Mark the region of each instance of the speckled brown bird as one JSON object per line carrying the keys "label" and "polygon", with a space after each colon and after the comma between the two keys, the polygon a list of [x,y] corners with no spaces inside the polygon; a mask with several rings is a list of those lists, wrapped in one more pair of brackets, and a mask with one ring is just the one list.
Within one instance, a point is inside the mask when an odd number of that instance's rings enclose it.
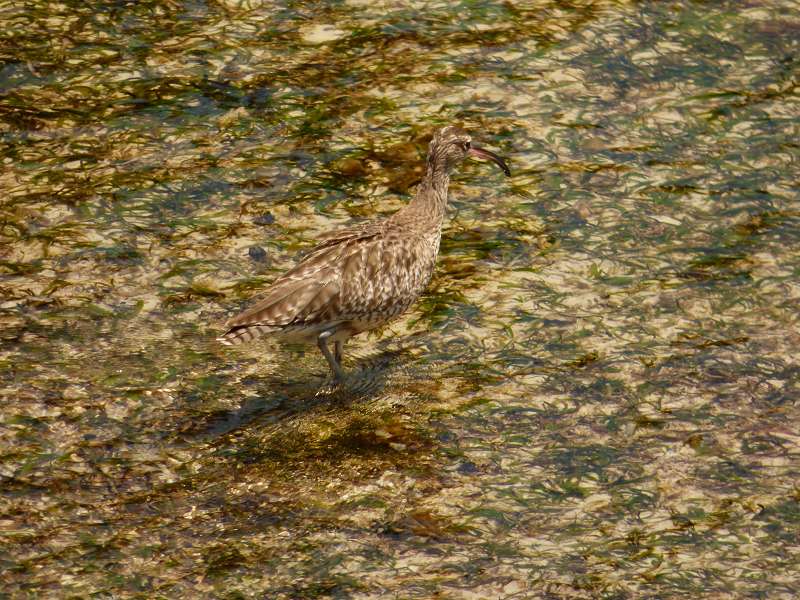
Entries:
{"label": "speckled brown bird", "polygon": [[[225,324],[227,330],[218,340],[232,346],[265,335],[276,335],[290,341],[316,343],[328,362],[336,379],[340,381],[345,377],[341,365],[343,344],[352,336],[380,327],[403,313],[420,295],[432,277],[439,248],[450,174],[468,155],[492,160],[510,177],[510,171],[504,160],[492,152],[472,145],[470,134],[459,127],[448,126],[436,131],[429,147],[426,173],[410,203],[388,218],[367,222],[323,236],[321,242],[293,268],[274,281],[260,301]],[[332,353],[329,347],[331,341],[335,346]]]}

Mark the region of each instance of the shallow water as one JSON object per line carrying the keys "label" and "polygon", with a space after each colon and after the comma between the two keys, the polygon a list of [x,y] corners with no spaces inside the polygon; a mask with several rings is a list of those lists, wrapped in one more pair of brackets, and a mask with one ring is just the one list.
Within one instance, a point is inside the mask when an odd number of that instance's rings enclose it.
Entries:
{"label": "shallow water", "polygon": [[[7,597],[442,598],[793,598],[800,594],[799,250],[800,12],[793,1],[448,3],[197,1],[131,3],[0,2],[0,337],[0,494],[0,582]],[[213,342],[222,322],[331,228],[399,209],[413,191],[430,131],[451,121],[463,124],[482,144],[508,157],[515,176],[506,180],[491,164],[468,163],[454,179],[438,271],[425,296],[401,321],[348,345],[349,385],[334,391],[317,351],[264,342],[229,350]]]}

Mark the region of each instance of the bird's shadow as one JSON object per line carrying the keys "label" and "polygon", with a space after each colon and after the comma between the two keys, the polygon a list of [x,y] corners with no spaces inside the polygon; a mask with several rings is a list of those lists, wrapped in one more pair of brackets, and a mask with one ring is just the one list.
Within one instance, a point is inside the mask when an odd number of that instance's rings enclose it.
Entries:
{"label": "bird's shadow", "polygon": [[181,437],[204,438],[210,441],[250,427],[266,427],[297,418],[309,413],[328,413],[339,411],[367,410],[374,400],[382,395],[393,374],[404,370],[401,358],[405,351],[392,349],[383,351],[375,355],[359,359],[347,374],[344,381],[336,382],[329,374],[323,381],[313,375],[298,374],[295,369],[288,366],[282,370],[282,374],[272,373],[256,376],[248,375],[236,381],[229,381],[224,388],[234,393],[248,387],[258,388],[258,394],[246,396],[236,409],[215,411],[191,417],[191,422],[180,428]]}

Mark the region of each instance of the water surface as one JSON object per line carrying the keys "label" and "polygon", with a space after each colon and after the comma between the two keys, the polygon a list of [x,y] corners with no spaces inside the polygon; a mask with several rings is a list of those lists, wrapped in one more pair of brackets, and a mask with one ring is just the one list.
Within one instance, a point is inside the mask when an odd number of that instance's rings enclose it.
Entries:
{"label": "water surface", "polygon": [[[7,597],[439,598],[795,598],[800,592],[799,256],[800,14],[793,0],[709,2],[263,2],[255,0],[86,3],[71,1],[0,2],[0,403],[0,582]],[[229,350],[213,342],[223,320],[298,258],[322,231],[399,209],[414,191],[430,133],[445,123],[459,123],[511,161],[511,180],[488,164],[468,163],[454,179],[438,271],[424,297],[403,320],[348,345],[349,386],[332,391],[319,353],[265,342]]]}

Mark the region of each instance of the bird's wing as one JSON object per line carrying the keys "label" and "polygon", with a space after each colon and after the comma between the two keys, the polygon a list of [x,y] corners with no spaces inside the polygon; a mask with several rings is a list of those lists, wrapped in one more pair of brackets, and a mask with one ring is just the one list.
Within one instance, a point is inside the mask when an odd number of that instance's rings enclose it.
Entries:
{"label": "bird's wing", "polygon": [[378,220],[359,224],[331,232],[321,234],[317,239],[318,243],[311,251],[306,258],[308,258],[320,250],[345,243],[372,238],[381,233],[386,229],[387,223],[383,220]]}
{"label": "bird's wing", "polygon": [[340,265],[341,275],[341,309],[344,314],[359,316],[376,316],[397,314],[396,307],[407,307],[424,287],[425,272],[418,263],[417,238],[409,237],[407,231],[391,226],[373,239],[362,240],[352,251],[343,256]]}
{"label": "bird's wing", "polygon": [[379,222],[349,228],[329,234],[294,267],[281,276],[267,289],[264,297],[252,307],[227,321],[225,326],[230,330],[257,325],[279,327],[295,324],[307,324],[330,317],[330,312],[337,313],[342,285],[342,277],[354,254],[362,254],[363,244],[378,235],[383,228]]}

